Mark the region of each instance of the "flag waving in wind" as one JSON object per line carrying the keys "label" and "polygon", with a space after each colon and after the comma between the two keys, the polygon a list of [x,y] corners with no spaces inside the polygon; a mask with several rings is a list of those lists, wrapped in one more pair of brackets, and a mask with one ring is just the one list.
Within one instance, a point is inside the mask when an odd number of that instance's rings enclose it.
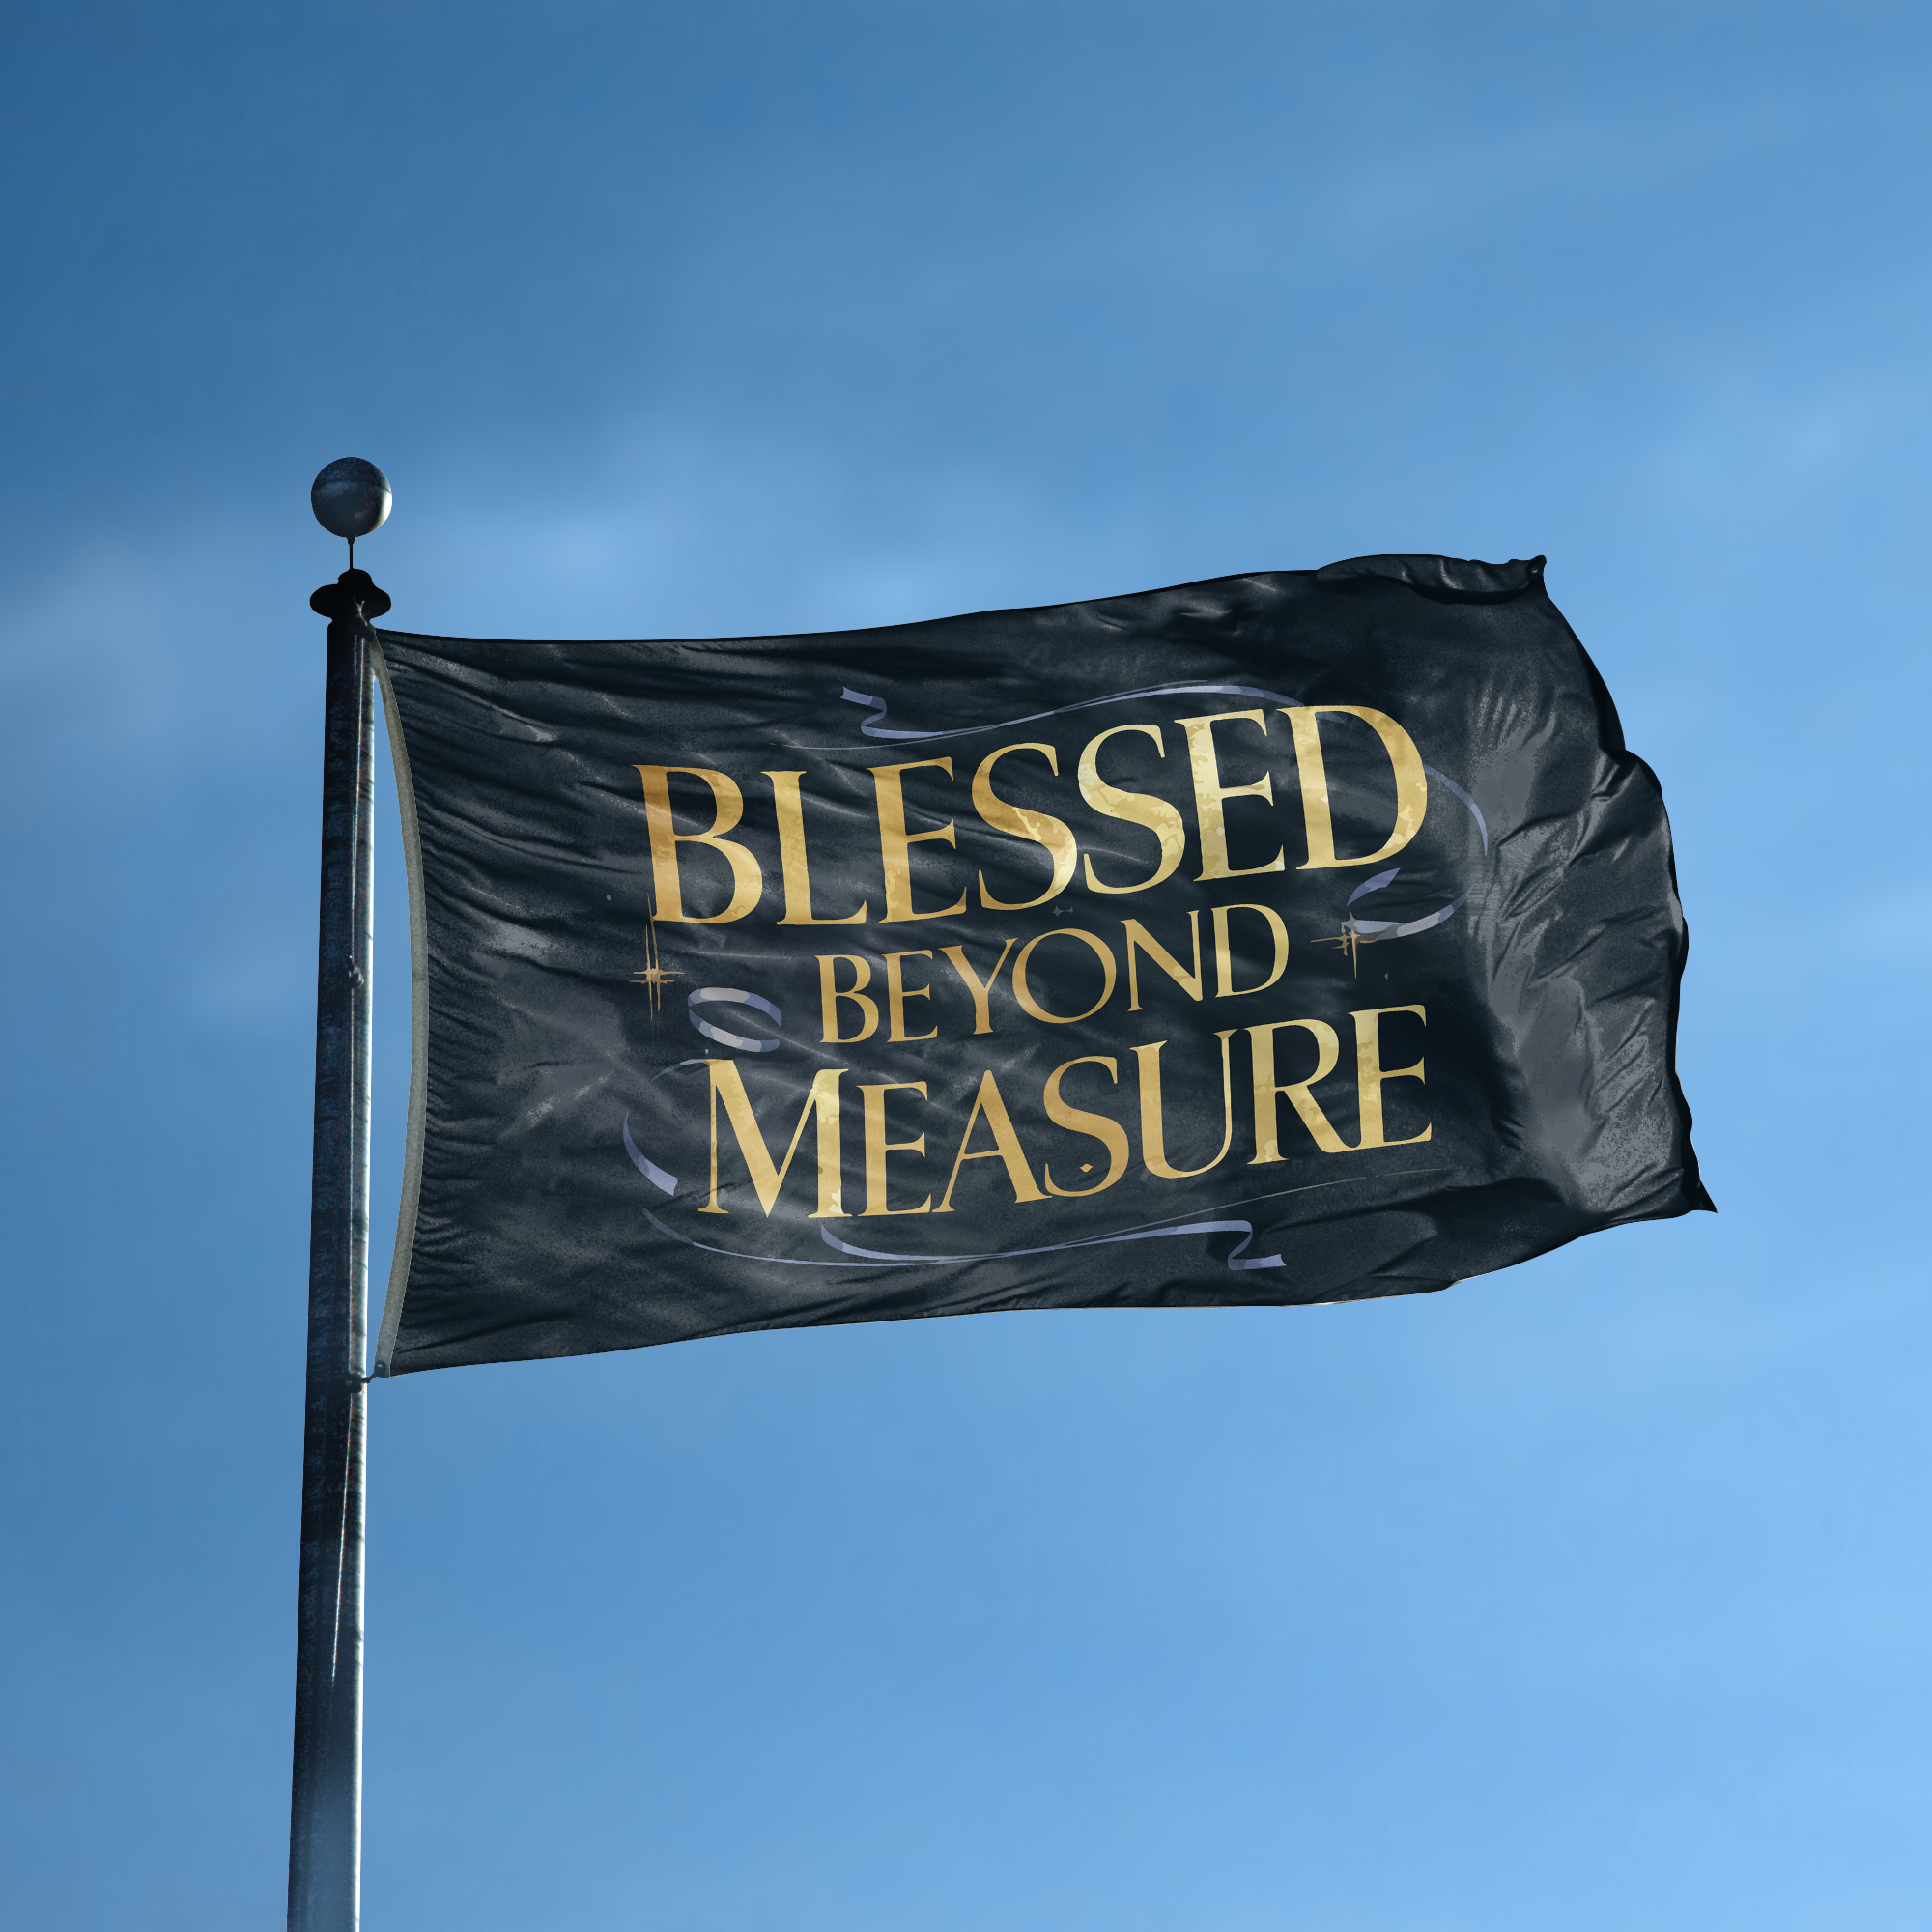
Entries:
{"label": "flag waving in wind", "polygon": [[1612,1225],[1706,1208],[1672,1056],[1685,939],[1660,787],[1624,741],[1605,687],[1528,564],[1396,555],[1079,603],[842,634],[659,642],[517,642],[379,634],[412,872],[416,1050],[402,1227],[378,1353],[379,1373],[611,1350],[760,1328],[1016,1309],[1316,1303],[1435,1290]]}

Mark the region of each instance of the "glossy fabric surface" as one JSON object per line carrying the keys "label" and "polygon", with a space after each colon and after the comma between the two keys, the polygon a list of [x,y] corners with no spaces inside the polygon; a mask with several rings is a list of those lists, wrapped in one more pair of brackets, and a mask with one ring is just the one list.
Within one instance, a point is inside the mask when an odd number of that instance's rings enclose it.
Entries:
{"label": "glossy fabric surface", "polygon": [[412,1250],[393,1282],[379,1360],[384,1373],[618,1349],[764,1327],[1034,1308],[1323,1302],[1426,1291],[1520,1261],[1601,1227],[1705,1208],[1672,1054],[1685,942],[1662,794],[1532,564],[1392,555],[1048,608],[808,637],[644,642],[515,642],[381,634],[387,690],[403,727],[426,980]]}

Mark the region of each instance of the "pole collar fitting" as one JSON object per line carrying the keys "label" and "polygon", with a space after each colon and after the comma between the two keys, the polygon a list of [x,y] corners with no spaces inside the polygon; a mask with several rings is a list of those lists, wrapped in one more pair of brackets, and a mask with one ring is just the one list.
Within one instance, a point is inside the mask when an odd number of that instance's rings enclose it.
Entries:
{"label": "pole collar fitting", "polygon": [[312,611],[334,621],[371,621],[387,613],[391,607],[391,600],[363,570],[350,569],[342,574],[335,583],[322,586],[313,593],[310,602]]}

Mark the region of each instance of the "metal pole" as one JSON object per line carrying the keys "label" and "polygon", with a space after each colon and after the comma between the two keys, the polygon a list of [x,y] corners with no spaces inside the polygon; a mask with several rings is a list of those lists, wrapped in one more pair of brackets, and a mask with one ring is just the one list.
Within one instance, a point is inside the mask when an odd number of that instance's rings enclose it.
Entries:
{"label": "metal pole", "polygon": [[289,1932],[355,1932],[359,1917],[362,1650],[372,939],[373,694],[369,620],[387,612],[389,598],[354,568],[311,598],[312,609],[330,618],[327,639],[308,1339],[289,1899]]}

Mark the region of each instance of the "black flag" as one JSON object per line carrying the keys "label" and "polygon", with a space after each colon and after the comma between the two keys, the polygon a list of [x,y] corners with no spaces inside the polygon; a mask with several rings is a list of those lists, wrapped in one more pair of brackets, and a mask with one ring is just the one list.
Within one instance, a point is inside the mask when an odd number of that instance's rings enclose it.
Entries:
{"label": "black flag", "polygon": [[1082,603],[842,634],[664,642],[518,642],[380,634],[415,906],[415,1065],[402,1229],[379,1351],[379,1373],[613,1350],[750,1329],[1014,1309],[1317,1303],[1435,1290],[1615,1224],[1706,1208],[1672,1056],[1685,937],[1659,784],[1625,746],[1609,695],[1530,563],[1395,555]]}

